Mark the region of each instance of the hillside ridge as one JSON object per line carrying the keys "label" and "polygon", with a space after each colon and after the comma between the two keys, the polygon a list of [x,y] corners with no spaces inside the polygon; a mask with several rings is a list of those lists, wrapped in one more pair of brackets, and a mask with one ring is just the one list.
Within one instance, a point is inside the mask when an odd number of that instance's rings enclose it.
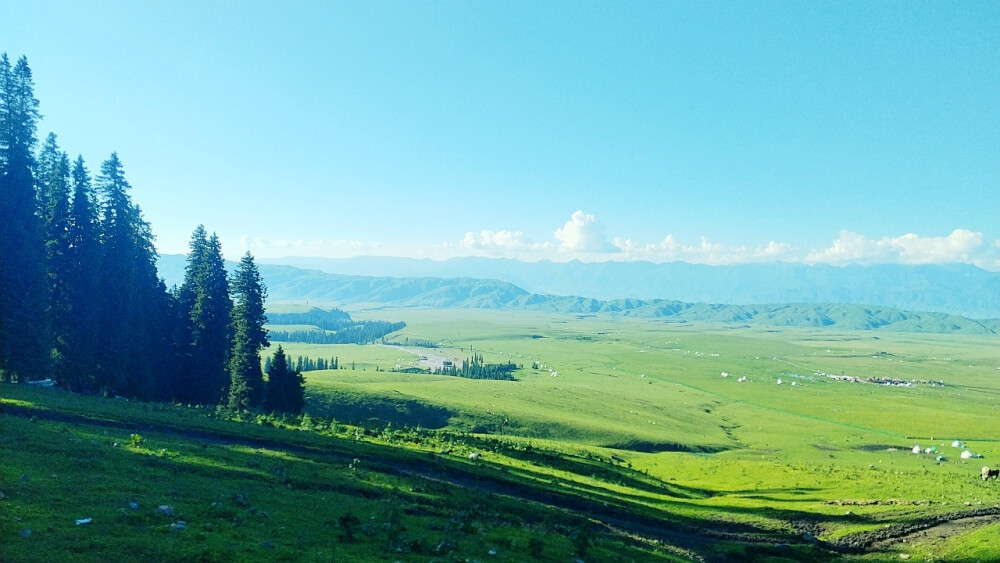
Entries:
{"label": "hillside ridge", "polygon": [[[738,304],[691,302],[674,299],[617,298],[609,299],[532,292],[508,281],[473,277],[398,277],[337,274],[287,265],[261,264],[260,271],[267,285],[270,302],[309,302],[368,309],[422,307],[439,308],[504,309],[588,315],[607,314],[657,319],[677,323],[701,322],[753,326],[794,327],[830,327],[853,330],[887,330],[905,332],[960,332],[986,334],[1000,332],[1000,321],[994,319],[984,320],[938,311],[918,311],[876,304],[798,301],[763,304]],[[183,272],[183,256],[165,256],[166,267],[161,269],[168,284],[180,282],[167,276],[172,272]]]}

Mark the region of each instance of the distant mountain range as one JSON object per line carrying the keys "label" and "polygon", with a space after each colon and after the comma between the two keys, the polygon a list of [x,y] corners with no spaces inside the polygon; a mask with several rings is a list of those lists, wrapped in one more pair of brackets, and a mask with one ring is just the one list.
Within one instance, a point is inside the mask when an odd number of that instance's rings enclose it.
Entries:
{"label": "distant mountain range", "polygon": [[492,279],[511,283],[528,292],[547,295],[579,296],[602,300],[633,299],[666,299],[694,303],[735,304],[840,303],[948,313],[976,318],[1000,318],[1000,272],[991,272],[968,265],[919,265],[834,266],[773,263],[712,266],[686,263],[616,262],[591,263],[542,261],[530,263],[507,259],[462,258],[440,261],[400,258],[358,257],[349,259],[293,258],[263,260],[259,263],[279,264],[343,275],[408,278],[418,277]]}
{"label": "distant mountain range", "polygon": [[[716,322],[773,326],[833,326],[846,329],[885,329],[897,331],[990,333],[1000,331],[1000,320],[982,320],[1000,318],[1000,275],[969,266],[906,266],[840,267],[775,264],[708,266],[680,263],[656,264],[644,262],[590,263],[525,262],[471,258],[443,261],[382,258],[329,259],[287,258],[259,264],[272,301],[306,301],[350,306],[383,307],[498,308],[585,314],[607,313],[656,318],[672,322]],[[160,272],[169,286],[183,281],[185,256],[165,255],[160,259]]]}

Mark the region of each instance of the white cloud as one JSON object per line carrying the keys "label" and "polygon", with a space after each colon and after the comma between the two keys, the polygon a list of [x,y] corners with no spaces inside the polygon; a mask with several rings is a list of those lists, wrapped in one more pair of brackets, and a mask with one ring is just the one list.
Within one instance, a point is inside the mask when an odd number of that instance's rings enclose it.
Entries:
{"label": "white cloud", "polygon": [[631,260],[647,260],[655,262],[682,261],[715,265],[754,262],[779,261],[797,261],[796,248],[787,243],[771,241],[765,246],[752,249],[746,246],[728,247],[720,243],[715,243],[702,236],[698,245],[686,245],[679,242],[674,235],[669,235],[659,243],[638,244],[629,239],[615,238],[615,244],[622,252],[624,259]]}
{"label": "white cloud", "polygon": [[581,210],[577,210],[563,227],[559,228],[555,231],[554,236],[560,243],[559,248],[564,251],[588,253],[594,253],[617,252],[617,248],[609,243],[605,235],[605,227],[594,215],[586,214]]}
{"label": "white cloud", "polygon": [[460,248],[474,250],[524,251],[537,249],[540,245],[537,245],[521,231],[500,230],[500,231],[483,230],[478,233],[472,232],[467,232],[458,246]]}
{"label": "white cloud", "polygon": [[655,262],[683,261],[697,264],[720,265],[779,261],[837,265],[858,264],[941,264],[964,263],[995,271],[1000,270],[1000,239],[988,242],[983,234],[966,229],[957,229],[945,236],[921,236],[911,233],[899,236],[874,239],[852,231],[841,231],[828,247],[804,251],[786,242],[772,241],[760,246],[730,246],[702,237],[697,243],[687,244],[671,233],[658,242],[644,243],[617,236],[609,243],[603,224],[593,215],[578,211],[561,227],[556,229],[552,240],[538,242],[521,231],[504,229],[467,232],[460,240],[431,247],[406,246],[407,242],[386,243],[345,240],[274,240],[243,236],[237,249],[225,249],[229,258],[236,259],[248,249],[258,258],[302,257],[405,256],[442,260],[458,256],[480,256],[535,261],[545,259],[560,261],[574,259],[590,262],[644,260]]}
{"label": "white cloud", "polygon": [[939,237],[922,237],[912,233],[892,238],[887,237],[877,240],[870,239],[863,235],[849,231],[841,231],[839,236],[829,248],[811,251],[804,260],[808,263],[825,263],[839,265],[852,263],[863,264],[888,263],[911,264],[984,263],[990,261],[983,250],[983,234],[963,229],[956,229],[950,235]]}
{"label": "white cloud", "polygon": [[345,240],[328,240],[324,239],[272,240],[259,237],[241,236],[237,256],[248,250],[257,258],[274,258],[294,256],[299,257],[321,257],[340,258],[364,255],[383,255],[387,251],[380,242],[368,242]]}
{"label": "white cloud", "polygon": [[540,258],[542,254],[548,254],[553,249],[553,245],[549,243],[537,243],[520,231],[502,230],[494,231],[488,229],[477,232],[467,232],[458,243],[447,242],[436,246],[428,252],[419,252],[422,256],[440,260],[458,256],[476,256],[514,258],[528,260],[534,260]]}

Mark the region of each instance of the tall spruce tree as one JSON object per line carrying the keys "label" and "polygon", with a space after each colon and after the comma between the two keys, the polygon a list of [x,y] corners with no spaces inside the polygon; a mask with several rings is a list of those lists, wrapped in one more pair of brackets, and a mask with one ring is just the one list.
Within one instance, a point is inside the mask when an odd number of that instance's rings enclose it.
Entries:
{"label": "tall spruce tree", "polygon": [[285,353],[280,345],[279,345],[270,363],[264,407],[268,412],[286,412],[296,414],[301,413],[304,403],[304,379],[300,372],[292,368]]}
{"label": "tall spruce tree", "polygon": [[33,174],[37,122],[40,117],[37,100],[34,96],[32,75],[26,57],[21,57],[13,67],[5,53],[0,56],[0,215],[3,219],[3,235],[0,239],[0,373],[5,380],[25,381],[49,376],[50,339],[47,312],[48,299],[45,280],[45,252],[42,235],[42,226],[37,213],[37,202]]}
{"label": "tall spruce tree", "polygon": [[165,286],[157,276],[156,263],[157,257],[149,224],[144,220],[140,209],[132,203],[128,192],[130,187],[117,154],[113,153],[102,165],[96,188],[101,196],[100,234],[101,240],[101,279],[98,294],[101,315],[97,374],[100,391],[105,394],[120,394],[145,399],[157,398],[166,384],[163,380],[168,374],[164,361],[169,349],[169,304]]}
{"label": "tall spruce tree", "polygon": [[231,347],[232,307],[227,276],[221,252],[221,244],[215,233],[209,239],[203,226],[199,225],[192,236],[184,282],[179,293],[180,308],[187,316],[187,335],[183,378],[184,386],[180,389],[179,398],[187,402],[202,404],[218,404],[227,393],[229,381],[228,363]]}
{"label": "tall spruce tree", "polygon": [[70,193],[70,167],[68,155],[59,149],[55,134],[50,133],[43,143],[37,160],[36,181],[40,215],[43,227],[48,289],[48,317],[51,321],[53,344],[53,371],[58,380],[63,381],[67,370],[66,357],[68,344],[67,335],[71,304],[67,292],[68,271],[67,254],[71,237],[69,221]]}
{"label": "tall spruce tree", "polygon": [[266,297],[266,288],[249,250],[242,258],[233,277],[231,286],[237,300],[233,312],[233,338],[229,364],[230,384],[228,396],[228,405],[230,409],[242,411],[262,405],[264,394],[264,385],[260,353],[261,349],[268,346],[268,333],[264,326],[267,321],[264,308]]}
{"label": "tall spruce tree", "polygon": [[60,321],[65,347],[62,358],[62,370],[57,375],[62,385],[78,392],[96,392],[98,388],[96,377],[98,341],[96,329],[100,320],[98,299],[100,252],[96,203],[89,173],[84,163],[82,156],[78,156],[73,165],[71,174],[73,193],[72,202],[68,213],[69,242],[64,255],[63,285],[66,299],[65,319]]}

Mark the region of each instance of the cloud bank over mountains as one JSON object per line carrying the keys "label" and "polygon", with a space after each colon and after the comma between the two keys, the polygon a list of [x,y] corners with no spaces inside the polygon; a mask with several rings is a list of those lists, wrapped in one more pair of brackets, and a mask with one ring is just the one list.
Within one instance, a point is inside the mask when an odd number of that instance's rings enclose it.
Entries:
{"label": "cloud bank over mountains", "polygon": [[874,239],[860,233],[844,230],[825,248],[804,249],[787,242],[773,241],[757,246],[730,246],[714,242],[703,236],[697,243],[688,243],[669,233],[660,242],[641,242],[628,238],[609,236],[605,225],[594,215],[578,209],[562,226],[555,229],[550,240],[536,241],[522,231],[501,229],[467,232],[459,241],[442,243],[429,248],[414,248],[399,244],[343,240],[277,241],[245,237],[240,240],[239,254],[247,250],[262,257],[300,256],[342,258],[357,256],[406,256],[441,260],[456,257],[511,258],[529,262],[537,260],[598,262],[615,261],[648,261],[658,263],[680,261],[696,264],[715,265],[778,262],[843,266],[848,265],[896,264],[913,265],[938,264],[970,264],[988,270],[1000,270],[1000,240],[990,241],[981,233],[959,228],[944,236],[923,236],[912,233]]}

